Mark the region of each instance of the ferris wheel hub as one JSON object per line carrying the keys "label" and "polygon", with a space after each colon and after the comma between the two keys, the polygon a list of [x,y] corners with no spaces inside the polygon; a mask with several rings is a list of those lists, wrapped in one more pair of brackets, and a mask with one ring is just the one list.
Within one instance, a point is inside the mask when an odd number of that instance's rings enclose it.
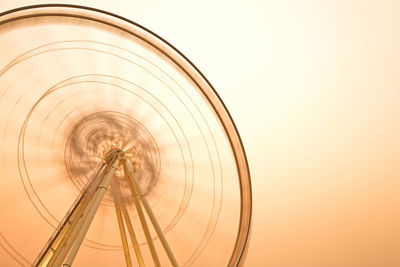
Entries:
{"label": "ferris wheel hub", "polygon": [[116,147],[112,147],[108,152],[106,152],[103,158],[104,159],[106,163],[108,163],[112,161],[117,157],[122,158],[124,157],[124,153],[120,148]]}

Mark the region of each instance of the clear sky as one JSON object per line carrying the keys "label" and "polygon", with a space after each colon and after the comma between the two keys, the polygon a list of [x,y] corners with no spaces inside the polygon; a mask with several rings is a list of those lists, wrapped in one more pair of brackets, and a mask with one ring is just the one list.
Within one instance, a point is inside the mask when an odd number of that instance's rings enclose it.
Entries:
{"label": "clear sky", "polygon": [[[196,64],[214,86],[231,113],[242,137],[249,161],[254,193],[253,231],[246,266],[400,266],[400,138],[400,27],[400,1],[210,1],[165,1],[79,0],[63,2],[90,6],[117,13],[145,26],[170,42]],[[0,11],[24,5],[51,2],[28,0],[1,0]]]}

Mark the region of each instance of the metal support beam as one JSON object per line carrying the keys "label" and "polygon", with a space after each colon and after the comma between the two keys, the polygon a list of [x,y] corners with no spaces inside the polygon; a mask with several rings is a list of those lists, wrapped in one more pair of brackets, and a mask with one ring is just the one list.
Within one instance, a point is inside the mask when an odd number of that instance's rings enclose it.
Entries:
{"label": "metal support beam", "polygon": [[88,209],[92,206],[94,199],[95,194],[100,183],[104,179],[104,175],[109,173],[111,166],[109,161],[105,166],[102,175],[99,175],[98,179],[94,183],[92,187],[88,193],[82,205],[71,223],[70,229],[68,234],[64,238],[62,247],[60,245],[60,251],[57,251],[48,266],[52,267],[55,266],[57,267],[61,265],[68,254],[75,241],[76,240],[81,229],[84,221],[87,217]]}
{"label": "metal support beam", "polygon": [[51,266],[56,266],[56,267],[60,266],[68,254],[70,250],[78,236],[78,235],[82,228],[83,222],[86,220],[88,211],[92,205],[96,191],[95,191],[91,194],[90,194],[81,211],[77,214],[77,218],[75,219],[73,223],[73,227],[71,227],[71,233],[67,236],[66,240],[59,253],[55,258],[54,265],[48,265]]}
{"label": "metal support beam", "polygon": [[115,209],[117,217],[123,248],[126,263],[127,267],[131,267],[132,265],[131,258],[128,245],[125,228],[121,210],[121,203],[122,199],[121,198],[121,194],[119,188],[119,184],[117,184],[117,180],[115,178],[114,181],[111,186]]}
{"label": "metal support beam", "polygon": [[157,253],[155,249],[154,243],[149,230],[145,215],[141,206],[140,200],[133,184],[129,178],[128,171],[126,167],[125,160],[123,160],[125,177],[127,178],[129,186],[131,190],[133,198],[139,217],[149,248],[153,259],[154,264],[158,267],[160,267],[161,266]]}
{"label": "metal support beam", "polygon": [[132,244],[134,248],[137,260],[140,267],[144,267],[144,260],[134,231],[128,212],[126,207],[124,203],[122,203],[121,207],[122,213],[124,217],[130,236]]}
{"label": "metal support beam", "polygon": [[119,204],[118,203],[115,207],[120,231],[121,238],[123,245],[124,254],[127,266],[130,267],[132,266],[131,258],[130,256],[128,244],[126,236],[126,232],[124,226],[124,224],[121,211]]}
{"label": "metal support beam", "polygon": [[99,176],[101,176],[101,172],[104,171],[105,164],[106,163],[102,162],[94,173],[84,189],[72,206],[70,210],[67,214],[64,219],[60,224],[56,231],[53,235],[46,247],[35,262],[33,265],[37,267],[42,266],[52,266],[59,253],[62,249],[65,243],[76,224],[77,220],[79,217],[89,199],[92,192],[95,188],[99,180]]}
{"label": "metal support beam", "polygon": [[119,157],[119,153],[117,153],[115,158],[112,162],[112,167],[108,171],[101,181],[93,198],[93,202],[85,216],[80,230],[76,240],[75,240],[74,244],[71,249],[66,260],[62,266],[71,266],[81,245],[90,225],[103,198],[105,193],[107,190],[111,180],[114,175],[115,170],[118,168],[120,160]]}
{"label": "metal support beam", "polygon": [[140,267],[144,267],[144,261],[136,236],[132,223],[130,219],[128,211],[126,206],[124,197],[121,192],[120,187],[120,185],[118,179],[115,179],[115,185],[113,188],[115,189],[116,193],[119,197],[119,202],[123,217],[129,233],[130,237],[136,256],[138,263]]}
{"label": "metal support beam", "polygon": [[[142,190],[135,176],[134,172],[132,168],[125,158],[123,161],[124,170],[129,182],[132,186],[132,192],[135,192],[135,198],[140,200],[137,202],[142,202],[143,205],[162,244],[170,261],[173,266],[179,266],[176,260],[161,228]],[[140,206],[140,203],[134,203],[138,206]]]}

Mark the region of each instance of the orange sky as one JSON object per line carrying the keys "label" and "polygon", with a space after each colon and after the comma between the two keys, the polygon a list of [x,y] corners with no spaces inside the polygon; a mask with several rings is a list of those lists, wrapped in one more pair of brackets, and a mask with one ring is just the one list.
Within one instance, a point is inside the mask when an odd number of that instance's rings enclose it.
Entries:
{"label": "orange sky", "polygon": [[[398,14],[400,3],[396,1],[250,1],[243,2],[223,1],[202,1],[195,4],[184,1],[81,1],[66,2],[91,6],[117,13],[141,24],[160,35],[175,46],[197,65],[215,87],[230,111],[238,127],[248,155],[253,186],[254,208],[253,232],[246,266],[400,266],[400,226],[400,156],[400,106],[398,102],[400,95],[400,18]],[[27,0],[1,0],[0,11],[24,5],[50,2]]]}

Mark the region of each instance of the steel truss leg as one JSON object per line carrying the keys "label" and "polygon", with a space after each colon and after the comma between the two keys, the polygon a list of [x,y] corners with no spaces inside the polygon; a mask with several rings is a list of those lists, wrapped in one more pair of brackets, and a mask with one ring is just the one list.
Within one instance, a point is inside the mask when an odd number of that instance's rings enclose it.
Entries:
{"label": "steel truss leg", "polygon": [[119,203],[125,222],[126,226],[127,226],[131,241],[134,248],[137,260],[140,267],[145,267],[144,262],[140,247],[137,240],[136,235],[127,210],[124,197],[121,192],[120,187],[120,185],[118,179],[115,179],[115,186],[113,187],[115,191],[115,194],[119,196],[120,200]]}
{"label": "steel truss leg", "polygon": [[[153,226],[165,250],[170,261],[173,266],[179,266],[176,260],[161,228],[157,221],[155,216],[135,176],[134,172],[132,168],[126,159],[123,159],[123,163],[125,175],[128,179],[128,181],[131,186],[131,190],[134,196],[134,199],[136,199],[135,204],[139,213],[141,209],[140,202],[142,203]],[[146,234],[146,238],[149,244],[153,244],[151,237],[151,235],[148,239]],[[147,225],[145,218],[143,222]],[[154,245],[152,245],[152,246],[154,250]],[[149,239],[151,240],[149,243]],[[142,224],[144,227],[143,223]]]}
{"label": "steel truss leg", "polygon": [[77,237],[66,260],[63,265],[64,266],[70,267],[80,247],[83,240],[94,217],[104,195],[107,190],[116,169],[118,168],[120,160],[118,154],[112,163],[112,167],[108,171],[101,181],[93,198],[93,202],[85,216],[84,220],[82,221],[82,225]]}
{"label": "steel truss leg", "polygon": [[134,231],[128,212],[126,207],[124,203],[123,203],[121,207],[124,218],[127,225],[128,231],[130,235],[131,241],[134,248],[137,259],[140,267],[144,267],[144,260]]}
{"label": "steel truss leg", "polygon": [[114,203],[118,222],[123,248],[126,263],[127,267],[131,267],[132,265],[131,258],[128,245],[124,223],[121,210],[121,203],[122,201],[121,196],[122,198],[120,191],[118,191],[119,184],[117,184],[117,182],[116,178],[115,178],[111,186]]}
{"label": "steel truss leg", "polygon": [[126,164],[124,164],[124,168],[125,176],[128,180],[128,183],[131,190],[135,206],[138,213],[139,217],[143,230],[145,234],[146,240],[148,244],[153,260],[154,264],[158,267],[162,266],[161,265],[155,248],[153,240],[151,236],[145,216],[142,207],[140,203],[140,200],[134,186],[128,177],[126,168]]}
{"label": "steel truss leg", "polygon": [[76,225],[80,216],[90,199],[99,181],[99,177],[101,176],[105,169],[105,163],[100,164],[100,165],[81,195],[78,198],[73,205],[63,221],[57,229],[55,233],[44,250],[35,261],[34,266],[38,267],[41,266],[53,266],[55,260],[58,256]]}

